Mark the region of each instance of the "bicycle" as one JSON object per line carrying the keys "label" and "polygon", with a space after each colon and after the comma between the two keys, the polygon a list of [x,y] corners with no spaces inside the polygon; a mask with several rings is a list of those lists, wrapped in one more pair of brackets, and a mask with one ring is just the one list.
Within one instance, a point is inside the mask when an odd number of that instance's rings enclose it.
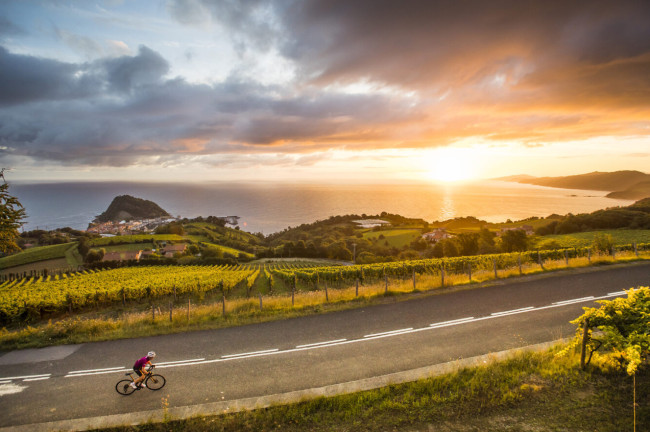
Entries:
{"label": "bicycle", "polygon": [[161,374],[153,374],[152,370],[156,365],[152,365],[150,369],[146,371],[146,377],[142,383],[134,388],[130,384],[136,380],[133,376],[134,372],[129,372],[124,375],[131,377],[130,378],[121,380],[116,384],[115,388],[118,393],[122,395],[129,395],[137,390],[141,389],[143,384],[150,390],[155,391],[160,390],[166,384],[166,380]]}

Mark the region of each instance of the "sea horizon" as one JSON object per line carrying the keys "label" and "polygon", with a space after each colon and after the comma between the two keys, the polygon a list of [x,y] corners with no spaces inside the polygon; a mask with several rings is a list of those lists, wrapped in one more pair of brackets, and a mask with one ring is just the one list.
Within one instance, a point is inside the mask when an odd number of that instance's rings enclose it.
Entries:
{"label": "sea horizon", "polygon": [[374,216],[386,212],[432,222],[470,216],[493,223],[521,220],[533,217],[545,217],[553,214],[586,213],[610,207],[630,205],[634,201],[606,198],[607,191],[582,190],[553,188],[491,179],[449,184],[407,181],[393,182],[317,182],[303,183],[244,181],[178,182],[76,181],[10,181],[10,193],[18,198],[28,213],[22,231],[38,229],[51,230],[66,227],[85,230],[90,222],[105,210],[117,195],[130,195],[155,202],[174,217],[189,218],[213,216],[240,216],[240,229],[250,232],[260,232],[266,235],[301,225],[327,219],[332,216],[351,214]]}

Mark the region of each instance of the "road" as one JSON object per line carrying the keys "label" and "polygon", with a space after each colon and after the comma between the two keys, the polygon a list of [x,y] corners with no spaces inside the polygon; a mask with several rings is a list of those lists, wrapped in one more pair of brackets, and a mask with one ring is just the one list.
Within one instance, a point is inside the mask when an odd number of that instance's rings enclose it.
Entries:
{"label": "road", "polygon": [[[170,408],[278,394],[360,380],[558,339],[573,335],[575,327],[568,322],[580,315],[584,306],[595,306],[595,301],[624,295],[623,289],[650,285],[650,263],[630,264],[570,271],[504,281],[476,289],[456,290],[436,295],[417,295],[410,300],[326,314],[226,329],[11,352],[0,355],[0,427],[21,425],[160,409],[165,396]],[[118,395],[113,388],[135,360],[151,349],[157,352],[157,371],[167,377],[167,386],[160,392],[142,390],[128,397]]]}

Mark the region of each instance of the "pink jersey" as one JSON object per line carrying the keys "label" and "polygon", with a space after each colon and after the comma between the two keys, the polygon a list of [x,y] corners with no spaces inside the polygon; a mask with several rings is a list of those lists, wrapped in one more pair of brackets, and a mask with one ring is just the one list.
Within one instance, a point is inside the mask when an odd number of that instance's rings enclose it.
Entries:
{"label": "pink jersey", "polygon": [[146,356],[145,356],[136,361],[136,362],[133,367],[134,369],[138,370],[144,367],[149,361],[148,357]]}

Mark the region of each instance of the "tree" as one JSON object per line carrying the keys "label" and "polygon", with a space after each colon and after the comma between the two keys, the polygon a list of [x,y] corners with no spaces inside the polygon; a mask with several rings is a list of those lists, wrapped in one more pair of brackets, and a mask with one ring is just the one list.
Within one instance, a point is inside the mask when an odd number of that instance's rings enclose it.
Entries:
{"label": "tree", "polygon": [[501,247],[503,251],[508,253],[512,252],[521,251],[526,251],[528,242],[527,236],[525,231],[521,230],[509,230],[504,233],[501,237],[502,242]]}
{"label": "tree", "polygon": [[[585,349],[593,352],[600,349],[603,353],[606,360],[616,366],[626,370],[629,375],[633,375],[642,364],[647,360],[650,353],[650,287],[641,287],[637,289],[631,289],[627,291],[627,298],[623,297],[612,300],[599,300],[600,308],[585,308],[585,313],[571,323],[579,325],[572,347],[585,340]],[[594,329],[600,330],[600,334],[596,338],[591,334]]]}
{"label": "tree", "polygon": [[5,183],[0,186],[0,252],[4,253],[8,253],[20,250],[19,246],[17,245],[16,240],[19,235],[18,229],[25,223],[20,221],[26,217],[25,211],[19,200],[8,193],[9,184]]}

